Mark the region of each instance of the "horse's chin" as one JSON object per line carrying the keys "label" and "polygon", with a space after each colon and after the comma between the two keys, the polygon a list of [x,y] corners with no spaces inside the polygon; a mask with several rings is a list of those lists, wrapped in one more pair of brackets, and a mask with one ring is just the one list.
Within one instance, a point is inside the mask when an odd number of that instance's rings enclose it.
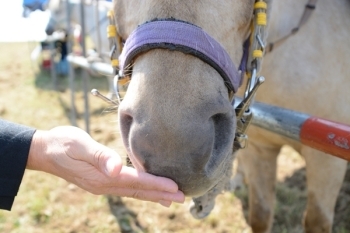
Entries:
{"label": "horse's chin", "polygon": [[215,206],[215,202],[217,195],[218,195],[224,192],[224,191],[231,190],[231,184],[232,166],[227,166],[227,170],[224,173],[222,178],[214,186],[204,193],[202,195],[198,196],[192,198],[192,202],[190,205],[190,212],[193,217],[197,219],[202,219],[208,216],[211,212]]}
{"label": "horse's chin", "polygon": [[[208,192],[212,187],[209,187],[205,188],[201,185],[199,185],[203,182],[198,180],[203,180],[203,175],[201,179],[196,178],[198,185],[197,185],[187,185],[188,181],[189,180],[184,180],[180,178],[179,179],[180,173],[182,177],[182,173],[181,173],[172,167],[168,165],[164,165],[159,168],[159,167],[156,168],[152,166],[146,165],[144,164],[150,164],[145,161],[142,161],[129,150],[128,151],[128,159],[130,160],[131,164],[137,171],[141,172],[145,172],[149,173],[153,175],[164,177],[171,179],[176,182],[179,187],[179,188],[186,196],[191,197],[198,197]],[[189,173],[188,177],[192,177],[191,173],[190,175]],[[207,180],[206,184],[209,184],[209,180]],[[144,167],[146,166],[147,168]],[[171,171],[170,173],[168,172]]]}
{"label": "horse's chin", "polygon": [[232,172],[233,158],[232,154],[229,153],[224,156],[217,156],[211,155],[214,157],[220,157],[221,162],[216,167],[212,165],[210,166],[206,166],[204,170],[198,170],[194,171],[189,169],[188,165],[182,164],[180,162],[177,164],[164,162],[160,164],[162,162],[154,162],[150,157],[148,161],[144,161],[137,156],[136,156],[128,149],[128,157],[132,165],[137,171],[150,173],[157,176],[166,177],[173,180],[178,184],[179,188],[187,197],[198,198],[209,195],[209,196],[213,197],[213,193],[215,193],[219,190],[223,189],[219,187],[225,187],[227,182],[227,178],[231,176]]}

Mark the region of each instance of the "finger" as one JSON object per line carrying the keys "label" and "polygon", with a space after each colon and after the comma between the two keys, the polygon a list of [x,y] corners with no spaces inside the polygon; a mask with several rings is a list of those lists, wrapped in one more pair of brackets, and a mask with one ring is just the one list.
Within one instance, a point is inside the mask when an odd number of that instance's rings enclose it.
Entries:
{"label": "finger", "polygon": [[110,177],[117,177],[119,174],[121,170],[123,165],[119,156],[119,155],[115,156],[110,156],[107,160],[105,164],[103,164],[104,166],[104,170],[106,175]]}
{"label": "finger", "polygon": [[78,128],[72,128],[79,137],[74,137],[75,146],[71,150],[69,154],[71,158],[80,160],[85,161],[91,164],[95,167],[102,173],[110,177],[116,177],[121,170],[123,164],[120,157],[117,152],[101,144],[93,139],[90,135]]}
{"label": "finger", "polygon": [[117,177],[119,174],[122,168],[123,164],[120,157],[117,152],[101,144],[97,143],[96,142],[94,149],[92,162],[95,167],[101,172],[108,176],[109,177]]}
{"label": "finger", "polygon": [[[85,190],[90,192],[96,195],[108,194],[113,195],[132,198],[147,201],[158,202],[162,200],[167,201],[181,203],[185,202],[185,197],[183,193],[179,191],[175,193],[171,193],[163,191],[149,190],[142,190],[138,189],[126,188],[123,186],[97,186],[95,180],[87,180],[83,178],[79,178],[75,177],[73,183]],[[71,182],[73,181],[67,180]]]}
{"label": "finger", "polygon": [[145,201],[149,201],[158,203],[161,202],[164,204],[168,203],[170,206],[171,202],[181,203],[184,203],[185,199],[185,198],[184,194],[180,191],[173,193],[159,191],[147,190],[140,190],[130,189],[120,188],[110,187],[108,194],[113,195],[132,198]]}
{"label": "finger", "polygon": [[169,201],[162,200],[158,201],[158,203],[165,207],[171,207],[169,206],[173,203],[170,201]]}
{"label": "finger", "polygon": [[168,192],[175,193],[178,191],[178,185],[172,180],[168,178],[156,176],[148,173],[137,171],[136,169],[129,167],[123,166],[123,167],[116,182],[118,182],[118,187],[123,186],[127,188],[145,190],[153,190],[164,191]]}
{"label": "finger", "polygon": [[96,180],[97,176],[93,179],[75,177],[73,183],[77,184],[80,187],[94,194],[98,195],[107,194],[128,197],[143,200],[155,202],[159,202],[161,200],[180,203],[183,203],[185,199],[185,195],[180,191],[175,192],[171,192],[155,190],[149,190],[142,189],[128,188],[127,185],[117,182],[114,185],[110,178],[108,183],[106,177],[101,176],[100,179]]}

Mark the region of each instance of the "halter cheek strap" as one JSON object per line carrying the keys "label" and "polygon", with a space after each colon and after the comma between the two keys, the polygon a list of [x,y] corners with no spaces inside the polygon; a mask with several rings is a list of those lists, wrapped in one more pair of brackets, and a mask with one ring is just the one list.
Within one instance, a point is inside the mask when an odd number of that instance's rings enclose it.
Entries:
{"label": "halter cheek strap", "polygon": [[166,49],[174,51],[178,51],[195,56],[213,67],[223,78],[228,89],[235,93],[241,84],[241,78],[236,68],[228,54],[220,44],[208,34],[200,28],[189,23],[172,19],[165,19],[148,22],[139,26],[127,39],[122,52],[119,58],[120,72],[121,76],[130,74],[130,65],[136,56],[152,49]]}

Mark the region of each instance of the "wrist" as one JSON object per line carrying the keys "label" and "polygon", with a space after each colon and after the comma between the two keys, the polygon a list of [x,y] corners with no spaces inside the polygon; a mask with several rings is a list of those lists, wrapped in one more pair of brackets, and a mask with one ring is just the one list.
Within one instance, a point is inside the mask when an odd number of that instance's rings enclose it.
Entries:
{"label": "wrist", "polygon": [[26,168],[28,169],[35,170],[43,170],[43,164],[45,161],[46,147],[45,142],[47,131],[37,130],[36,131],[33,136],[29,152],[28,157]]}

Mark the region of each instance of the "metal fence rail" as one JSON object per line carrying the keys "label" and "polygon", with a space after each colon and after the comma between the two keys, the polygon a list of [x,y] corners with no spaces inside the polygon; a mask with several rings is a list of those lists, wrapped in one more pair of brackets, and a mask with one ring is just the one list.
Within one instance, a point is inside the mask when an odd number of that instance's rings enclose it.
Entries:
{"label": "metal fence rail", "polygon": [[113,75],[113,69],[111,65],[106,63],[100,62],[89,62],[86,58],[82,56],[78,56],[70,54],[69,56],[68,54],[67,60],[72,64],[81,67],[85,69],[89,69],[99,73],[103,75],[109,76]]}

